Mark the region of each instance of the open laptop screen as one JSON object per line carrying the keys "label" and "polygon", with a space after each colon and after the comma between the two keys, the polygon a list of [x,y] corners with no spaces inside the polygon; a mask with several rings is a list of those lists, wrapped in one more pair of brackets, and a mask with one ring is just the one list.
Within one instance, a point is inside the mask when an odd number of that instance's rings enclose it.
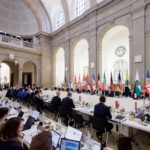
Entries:
{"label": "open laptop screen", "polygon": [[68,139],[76,141],[80,141],[82,137],[82,132],[72,127],[68,126],[65,136],[66,139]]}
{"label": "open laptop screen", "polygon": [[57,146],[60,138],[60,136],[57,132],[52,129],[51,131],[52,141],[52,149],[56,149]]}
{"label": "open laptop screen", "polygon": [[37,120],[39,115],[39,112],[37,111],[33,111],[31,115],[35,120]]}
{"label": "open laptop screen", "polygon": [[61,150],[79,150],[80,146],[80,142],[78,141],[71,140],[62,138],[61,140],[60,149]]}

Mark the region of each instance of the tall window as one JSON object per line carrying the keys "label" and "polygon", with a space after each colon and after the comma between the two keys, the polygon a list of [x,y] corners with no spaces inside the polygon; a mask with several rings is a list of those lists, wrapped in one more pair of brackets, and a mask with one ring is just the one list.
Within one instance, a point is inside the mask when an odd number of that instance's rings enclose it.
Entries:
{"label": "tall window", "polygon": [[59,11],[58,13],[57,11],[56,20],[56,29],[60,28],[64,23],[64,18],[63,11]]}
{"label": "tall window", "polygon": [[83,14],[85,10],[85,0],[77,0],[77,7],[76,8],[77,16],[79,16]]}

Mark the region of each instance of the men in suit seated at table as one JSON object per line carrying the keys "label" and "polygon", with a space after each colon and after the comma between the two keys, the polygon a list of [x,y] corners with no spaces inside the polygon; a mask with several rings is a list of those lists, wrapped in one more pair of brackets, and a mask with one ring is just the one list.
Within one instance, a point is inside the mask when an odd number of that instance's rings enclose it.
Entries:
{"label": "men in suit seated at table", "polygon": [[69,116],[72,116],[72,108],[75,108],[75,106],[71,97],[72,97],[72,93],[68,93],[67,96],[68,97],[63,98],[62,101],[61,106],[65,108]]}
{"label": "men in suit seated at table", "polygon": [[51,103],[56,109],[56,111],[58,107],[61,106],[61,100],[60,95],[60,91],[56,91],[56,96],[53,97]]}
{"label": "men in suit seated at table", "polygon": [[127,86],[126,85],[123,93],[123,96],[127,97],[131,97],[132,94],[129,87]]}
{"label": "men in suit seated at table", "polygon": [[110,87],[109,87],[107,91],[106,92],[106,96],[110,97],[114,97],[114,91],[112,91]]}
{"label": "men in suit seated at table", "polygon": [[110,108],[109,107],[105,105],[106,100],[105,96],[102,95],[100,98],[100,103],[96,104],[94,110],[94,117],[102,118],[106,120],[106,129],[108,132],[111,131],[112,127],[113,129],[113,126],[110,122],[109,124],[107,120],[112,118],[112,116],[110,112]]}
{"label": "men in suit seated at table", "polygon": [[40,91],[38,90],[35,91],[34,101],[36,108],[41,114],[42,112],[43,107],[44,109],[44,101],[40,96]]}

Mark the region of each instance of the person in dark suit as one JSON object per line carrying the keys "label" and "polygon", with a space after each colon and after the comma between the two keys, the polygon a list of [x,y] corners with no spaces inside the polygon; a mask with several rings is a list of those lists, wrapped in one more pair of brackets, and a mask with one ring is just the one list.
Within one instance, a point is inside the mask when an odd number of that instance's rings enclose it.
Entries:
{"label": "person in dark suit", "polygon": [[35,90],[34,102],[37,110],[42,114],[42,110],[44,107],[44,101],[40,96],[40,92],[38,89],[36,92]]}
{"label": "person in dark suit", "polygon": [[114,97],[114,92],[111,90],[110,86],[107,92],[107,96],[110,97]]}
{"label": "person in dark suit", "polygon": [[112,118],[112,116],[110,112],[110,108],[109,107],[105,105],[106,100],[105,96],[102,95],[100,98],[100,103],[95,105],[94,112],[94,117],[102,118],[106,120],[106,129],[109,133],[113,127],[113,126],[110,122],[109,124],[107,120]]}
{"label": "person in dark suit", "polygon": [[60,95],[60,91],[56,91],[56,96],[53,97],[51,103],[56,109],[56,111],[58,107],[61,106],[61,100]]}
{"label": "person in dark suit", "polygon": [[67,112],[70,117],[72,116],[72,108],[75,108],[75,106],[72,99],[71,100],[72,94],[73,93],[68,93],[66,98],[63,98],[62,101],[61,106],[65,108]]}

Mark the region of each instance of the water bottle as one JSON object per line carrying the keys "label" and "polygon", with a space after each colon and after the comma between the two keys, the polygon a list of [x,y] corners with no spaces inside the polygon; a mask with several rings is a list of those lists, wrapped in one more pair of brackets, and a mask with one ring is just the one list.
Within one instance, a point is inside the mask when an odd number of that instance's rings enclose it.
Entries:
{"label": "water bottle", "polygon": [[91,138],[89,138],[88,143],[88,150],[92,150],[92,142]]}
{"label": "water bottle", "polygon": [[88,141],[88,150],[92,150],[92,143],[90,131],[87,131]]}

